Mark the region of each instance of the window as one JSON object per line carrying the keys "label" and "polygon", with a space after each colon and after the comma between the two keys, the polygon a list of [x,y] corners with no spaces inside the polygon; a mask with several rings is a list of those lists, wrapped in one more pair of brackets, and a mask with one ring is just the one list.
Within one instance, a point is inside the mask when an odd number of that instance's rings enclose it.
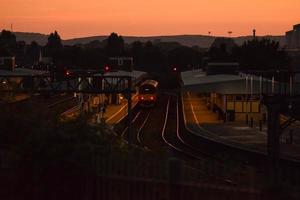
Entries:
{"label": "window", "polygon": [[233,101],[234,100],[233,95],[227,95],[226,97],[227,101]]}
{"label": "window", "polygon": [[145,86],[141,86],[139,89],[139,94],[151,94],[156,93],[156,88],[150,85],[143,85]]}
{"label": "window", "polygon": [[235,100],[238,101],[243,101],[243,96],[239,95],[237,95],[236,97],[235,95]]}

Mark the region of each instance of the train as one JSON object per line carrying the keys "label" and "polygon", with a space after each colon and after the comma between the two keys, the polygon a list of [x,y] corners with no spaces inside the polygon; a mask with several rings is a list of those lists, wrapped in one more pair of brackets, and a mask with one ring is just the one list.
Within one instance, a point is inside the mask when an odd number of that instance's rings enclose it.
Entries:
{"label": "train", "polygon": [[151,107],[155,105],[157,101],[158,97],[158,82],[154,80],[144,80],[146,81],[142,82],[138,88],[138,101],[140,106],[145,107]]}

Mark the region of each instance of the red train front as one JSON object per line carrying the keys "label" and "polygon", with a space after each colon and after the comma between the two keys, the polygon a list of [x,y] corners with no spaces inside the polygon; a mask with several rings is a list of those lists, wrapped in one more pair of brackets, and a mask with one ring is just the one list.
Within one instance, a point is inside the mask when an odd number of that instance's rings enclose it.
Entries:
{"label": "red train front", "polygon": [[144,107],[147,107],[154,106],[157,100],[158,94],[158,82],[154,80],[146,80],[139,86],[138,93],[139,104]]}

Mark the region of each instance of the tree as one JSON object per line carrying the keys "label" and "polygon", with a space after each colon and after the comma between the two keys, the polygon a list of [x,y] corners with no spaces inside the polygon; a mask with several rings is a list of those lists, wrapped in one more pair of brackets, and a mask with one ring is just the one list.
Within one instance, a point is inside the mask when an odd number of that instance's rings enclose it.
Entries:
{"label": "tree", "polygon": [[190,69],[190,67],[200,65],[201,61],[201,53],[191,48],[187,47],[180,47],[170,51],[168,55],[168,62],[170,66],[175,66],[181,71]]}
{"label": "tree", "polygon": [[16,44],[16,37],[11,31],[3,30],[2,31],[0,35],[0,46],[6,48],[13,48]]}
{"label": "tree", "polygon": [[130,50],[131,56],[133,56],[136,66],[137,64],[138,66],[142,64],[143,60],[143,43],[139,41],[136,41],[132,43],[131,46]]}
{"label": "tree", "polygon": [[25,58],[25,62],[27,65],[31,66],[37,62],[39,60],[40,50],[41,49],[37,42],[33,41],[32,41],[30,45],[27,45],[26,50]]}
{"label": "tree", "polygon": [[57,32],[56,30],[53,34],[52,32],[48,38],[48,41],[46,45],[47,47],[55,49],[58,49],[62,47],[62,44],[61,39],[58,33]]}
{"label": "tree", "polygon": [[57,54],[56,52],[60,50],[61,50],[62,46],[63,47],[60,36],[59,35],[56,30],[55,32],[50,34],[48,38],[48,41],[45,47],[46,48],[46,52],[47,56],[55,57]]}
{"label": "tree", "polygon": [[211,61],[216,62],[230,62],[235,60],[232,57],[232,52],[236,45],[232,38],[225,38],[219,37],[221,38],[216,38],[214,42],[212,44],[210,48],[208,53]]}
{"label": "tree", "polygon": [[112,56],[120,56],[125,53],[124,46],[124,41],[121,35],[119,37],[117,33],[111,33],[109,37],[107,39],[107,43],[105,47],[106,52],[109,57]]}
{"label": "tree", "polygon": [[166,62],[166,58],[158,47],[154,45],[153,44],[151,41],[149,41],[145,43],[143,59],[144,61],[144,65],[148,68],[147,71],[154,72],[165,73],[167,69],[162,67],[167,67],[165,66]]}
{"label": "tree", "polygon": [[234,48],[233,51],[233,55],[240,63],[242,69],[247,70],[277,70],[288,69],[288,65],[289,63],[288,58],[286,52],[279,47],[279,43],[268,39],[263,39],[259,40],[254,38],[253,40],[244,42],[242,46]]}

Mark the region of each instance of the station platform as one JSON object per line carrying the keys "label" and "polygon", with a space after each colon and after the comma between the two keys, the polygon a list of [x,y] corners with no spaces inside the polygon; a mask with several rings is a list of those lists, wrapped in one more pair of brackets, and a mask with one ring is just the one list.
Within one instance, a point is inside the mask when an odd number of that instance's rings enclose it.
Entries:
{"label": "station platform", "polygon": [[[106,111],[103,117],[104,117],[106,123],[109,125],[113,126],[118,123],[126,116],[127,116],[128,108],[127,104],[127,100],[123,100],[120,105],[109,105],[106,109]],[[138,102],[137,94],[132,97],[132,108],[136,106]]]}
{"label": "station platform", "polygon": [[[120,104],[111,104],[106,107],[105,112],[101,114],[103,116],[100,116],[101,120],[104,120],[106,124],[113,127],[116,124],[120,122],[123,118],[127,116],[128,108],[127,104],[127,100],[123,99]],[[132,108],[133,108],[137,105],[138,101],[137,95],[133,95],[132,98]],[[95,118],[94,123],[97,123],[96,118],[97,117],[95,114],[94,120]]]}
{"label": "station platform", "polygon": [[[261,131],[258,123],[254,123],[252,128],[245,121],[229,122],[218,120],[218,114],[210,110],[204,98],[195,94],[188,92],[186,93],[182,93],[182,102],[186,128],[192,133],[211,140],[231,146],[250,151],[265,154],[267,154],[267,128],[264,124]],[[281,140],[281,157],[284,158],[300,161],[300,122],[297,122],[282,133]],[[292,139],[291,136],[291,131],[292,129]]]}

